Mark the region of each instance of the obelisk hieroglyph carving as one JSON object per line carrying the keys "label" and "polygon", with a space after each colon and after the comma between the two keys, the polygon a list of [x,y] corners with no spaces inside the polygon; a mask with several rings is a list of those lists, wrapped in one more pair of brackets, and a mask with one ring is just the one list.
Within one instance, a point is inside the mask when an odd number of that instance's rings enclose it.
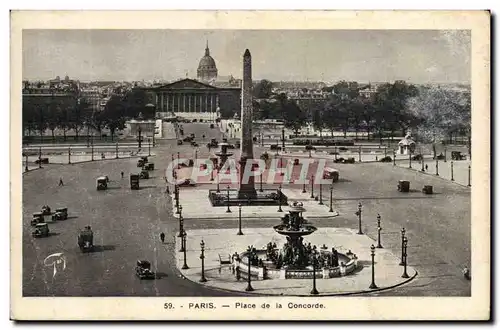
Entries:
{"label": "obelisk hieroglyph carving", "polygon": [[247,161],[253,162],[253,151],[252,128],[253,107],[252,104],[252,67],[250,51],[247,48],[243,56],[243,77],[242,84],[241,107],[241,149],[240,162],[240,179],[238,195],[239,198],[251,199],[256,197],[256,192],[254,184],[254,177],[249,175],[243,175],[246,168]]}

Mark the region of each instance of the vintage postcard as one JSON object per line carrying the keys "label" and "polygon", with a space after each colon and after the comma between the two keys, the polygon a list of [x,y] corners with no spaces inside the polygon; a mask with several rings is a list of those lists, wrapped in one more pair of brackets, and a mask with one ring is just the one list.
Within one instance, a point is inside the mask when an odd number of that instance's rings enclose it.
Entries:
{"label": "vintage postcard", "polygon": [[11,319],[20,320],[484,320],[490,319],[490,13],[486,11],[357,11],[15,11],[11,13]]}

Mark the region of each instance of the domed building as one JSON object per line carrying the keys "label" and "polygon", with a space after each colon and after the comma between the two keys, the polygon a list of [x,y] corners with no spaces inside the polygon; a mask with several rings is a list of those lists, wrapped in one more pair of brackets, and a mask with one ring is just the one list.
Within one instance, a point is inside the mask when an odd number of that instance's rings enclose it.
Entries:
{"label": "domed building", "polygon": [[216,67],[215,61],[210,55],[210,51],[208,45],[208,40],[205,51],[205,55],[201,59],[197,71],[197,80],[205,82],[214,82],[217,77],[218,71]]}

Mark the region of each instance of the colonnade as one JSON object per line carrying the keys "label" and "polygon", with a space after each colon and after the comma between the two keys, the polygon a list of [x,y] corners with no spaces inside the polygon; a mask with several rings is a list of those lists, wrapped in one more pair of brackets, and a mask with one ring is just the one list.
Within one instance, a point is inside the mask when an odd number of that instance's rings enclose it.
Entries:
{"label": "colonnade", "polygon": [[214,93],[206,92],[172,92],[157,92],[156,97],[157,111],[162,112],[168,112],[199,113],[215,113],[219,103],[219,95]]}

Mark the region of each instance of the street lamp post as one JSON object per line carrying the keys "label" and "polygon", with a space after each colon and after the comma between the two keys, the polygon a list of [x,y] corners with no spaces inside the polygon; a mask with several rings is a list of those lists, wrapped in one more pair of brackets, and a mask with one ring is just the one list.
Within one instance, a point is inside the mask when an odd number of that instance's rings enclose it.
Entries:
{"label": "street lamp post", "polygon": [[451,167],[451,181],[454,181],[454,170],[453,172],[454,168],[454,164],[452,159],[450,163]]}
{"label": "street lamp post", "polygon": [[26,153],[24,154],[25,158],[25,172],[28,172],[29,168],[28,167],[28,154]]}
{"label": "street lamp post", "polygon": [[204,261],[205,257],[204,253],[205,245],[204,241],[202,240],[200,244],[201,249],[201,253],[200,257],[201,261],[201,275],[200,282],[207,282],[207,279],[205,278],[204,269]]}
{"label": "street lamp post", "polygon": [[358,204],[358,211],[354,214],[358,216],[358,234],[363,234],[362,229],[362,205],[360,201]]}
{"label": "street lamp post", "polygon": [[219,168],[217,168],[217,191],[216,189],[217,193],[220,193],[220,189],[219,174]]}
{"label": "street lamp post", "polygon": [[180,213],[180,209],[182,209],[182,206],[180,206],[179,197],[179,186],[176,184],[175,183],[174,190],[174,196],[176,203],[176,214],[178,214]]}
{"label": "street lamp post", "polygon": [[238,227],[239,229],[237,235],[243,235],[241,227],[242,215],[242,205],[240,202],[238,206],[239,210],[239,214],[238,216],[239,222]]}
{"label": "street lamp post", "polygon": [[468,185],[466,186],[470,187],[471,185],[471,166],[469,163],[468,170]]}
{"label": "street lamp post", "polygon": [[444,162],[447,162],[447,148],[445,145],[444,150]]}
{"label": "street lamp post", "polygon": [[254,291],[254,290],[251,284],[251,262],[253,258],[253,246],[249,246],[247,249],[248,267],[248,272],[247,277],[248,283],[246,288],[245,291]]}
{"label": "street lamp post", "polygon": [[320,182],[319,187],[319,205],[324,205],[323,201],[322,200],[322,185]]}
{"label": "street lamp post", "polygon": [[151,156],[151,140],[152,139],[148,138],[148,156]]}
{"label": "street lamp post", "polygon": [[333,210],[333,183],[330,187],[330,205],[329,212],[331,212],[332,214]]}
{"label": "street lamp post", "polygon": [[118,159],[119,157],[119,149],[118,142],[116,142],[115,147],[115,158]]}
{"label": "street lamp post", "polygon": [[183,230],[182,237],[182,241],[184,246],[183,253],[183,257],[184,261],[183,265],[181,269],[189,269],[188,265],[187,264],[187,258],[186,254],[187,248],[186,244],[187,239],[187,235],[186,231]]}
{"label": "street lamp post", "polygon": [[214,169],[213,166],[213,162],[212,165],[210,175],[210,181],[214,181],[213,173]]}
{"label": "street lamp post", "polygon": [[39,168],[43,167],[41,165],[41,158],[42,154],[41,147],[39,147],[39,155],[38,159],[39,163],[38,161]]}
{"label": "street lamp post", "polygon": [[439,176],[439,161],[437,157],[436,158],[436,174],[434,175]]}
{"label": "street lamp post", "polygon": [[421,172],[425,172],[424,165],[424,156],[422,152],[420,152],[421,158]]}
{"label": "street lamp post", "polygon": [[281,203],[282,201],[281,184],[280,185],[278,188],[278,201],[279,205],[278,212],[283,212]]}
{"label": "street lamp post", "polygon": [[313,287],[310,293],[314,295],[320,294],[319,293],[316,287],[316,275],[317,259],[316,250],[313,250]]}
{"label": "street lamp post", "polygon": [[410,150],[409,152],[409,168],[412,169],[412,158],[411,155],[412,157],[412,153]]}
{"label": "street lamp post", "polygon": [[404,265],[404,245],[405,235],[406,233],[405,228],[402,228],[401,233],[401,261],[399,265]]}
{"label": "street lamp post", "polygon": [[285,130],[283,126],[282,131],[282,151],[284,154],[285,150]]}
{"label": "street lamp post", "polygon": [[377,225],[378,237],[378,241],[377,248],[383,248],[383,246],[381,244],[381,229],[382,231],[381,224],[381,217],[379,213],[377,216]]}
{"label": "street lamp post", "polygon": [[362,162],[361,156],[361,152],[362,150],[360,145],[358,150],[359,156],[359,162]]}
{"label": "street lamp post", "polygon": [[91,161],[94,161],[94,144],[93,137],[92,135],[91,146]]}
{"label": "street lamp post", "polygon": [[397,151],[393,150],[393,166],[397,165],[396,164],[396,152]]}
{"label": "street lamp post", "polygon": [[68,164],[71,164],[71,149],[72,148],[68,147]]}
{"label": "street lamp post", "polygon": [[408,239],[405,237],[403,241],[403,250],[404,262],[403,266],[404,268],[403,273],[401,277],[404,278],[409,278],[409,276],[407,272],[407,249]]}
{"label": "street lamp post", "polygon": [[184,220],[182,216],[182,206],[179,206],[179,232],[178,237],[182,237],[182,233],[184,228]]}
{"label": "street lamp post", "polygon": [[313,198],[314,200],[314,175],[312,175],[311,178],[311,194],[310,198]]}
{"label": "street lamp post", "polygon": [[370,248],[371,252],[372,266],[372,281],[369,287],[371,289],[377,289],[378,287],[375,283],[375,260],[374,262],[375,254],[375,246],[372,244]]}
{"label": "street lamp post", "polygon": [[263,192],[263,180],[262,173],[263,175],[262,171],[259,175],[260,181],[260,187],[259,191],[262,192]]}
{"label": "street lamp post", "polygon": [[142,137],[141,133],[142,131],[140,127],[138,129],[138,148],[140,149],[142,146]]}
{"label": "street lamp post", "polygon": [[227,189],[227,208],[226,213],[231,213],[230,206],[230,187],[228,184]]}

